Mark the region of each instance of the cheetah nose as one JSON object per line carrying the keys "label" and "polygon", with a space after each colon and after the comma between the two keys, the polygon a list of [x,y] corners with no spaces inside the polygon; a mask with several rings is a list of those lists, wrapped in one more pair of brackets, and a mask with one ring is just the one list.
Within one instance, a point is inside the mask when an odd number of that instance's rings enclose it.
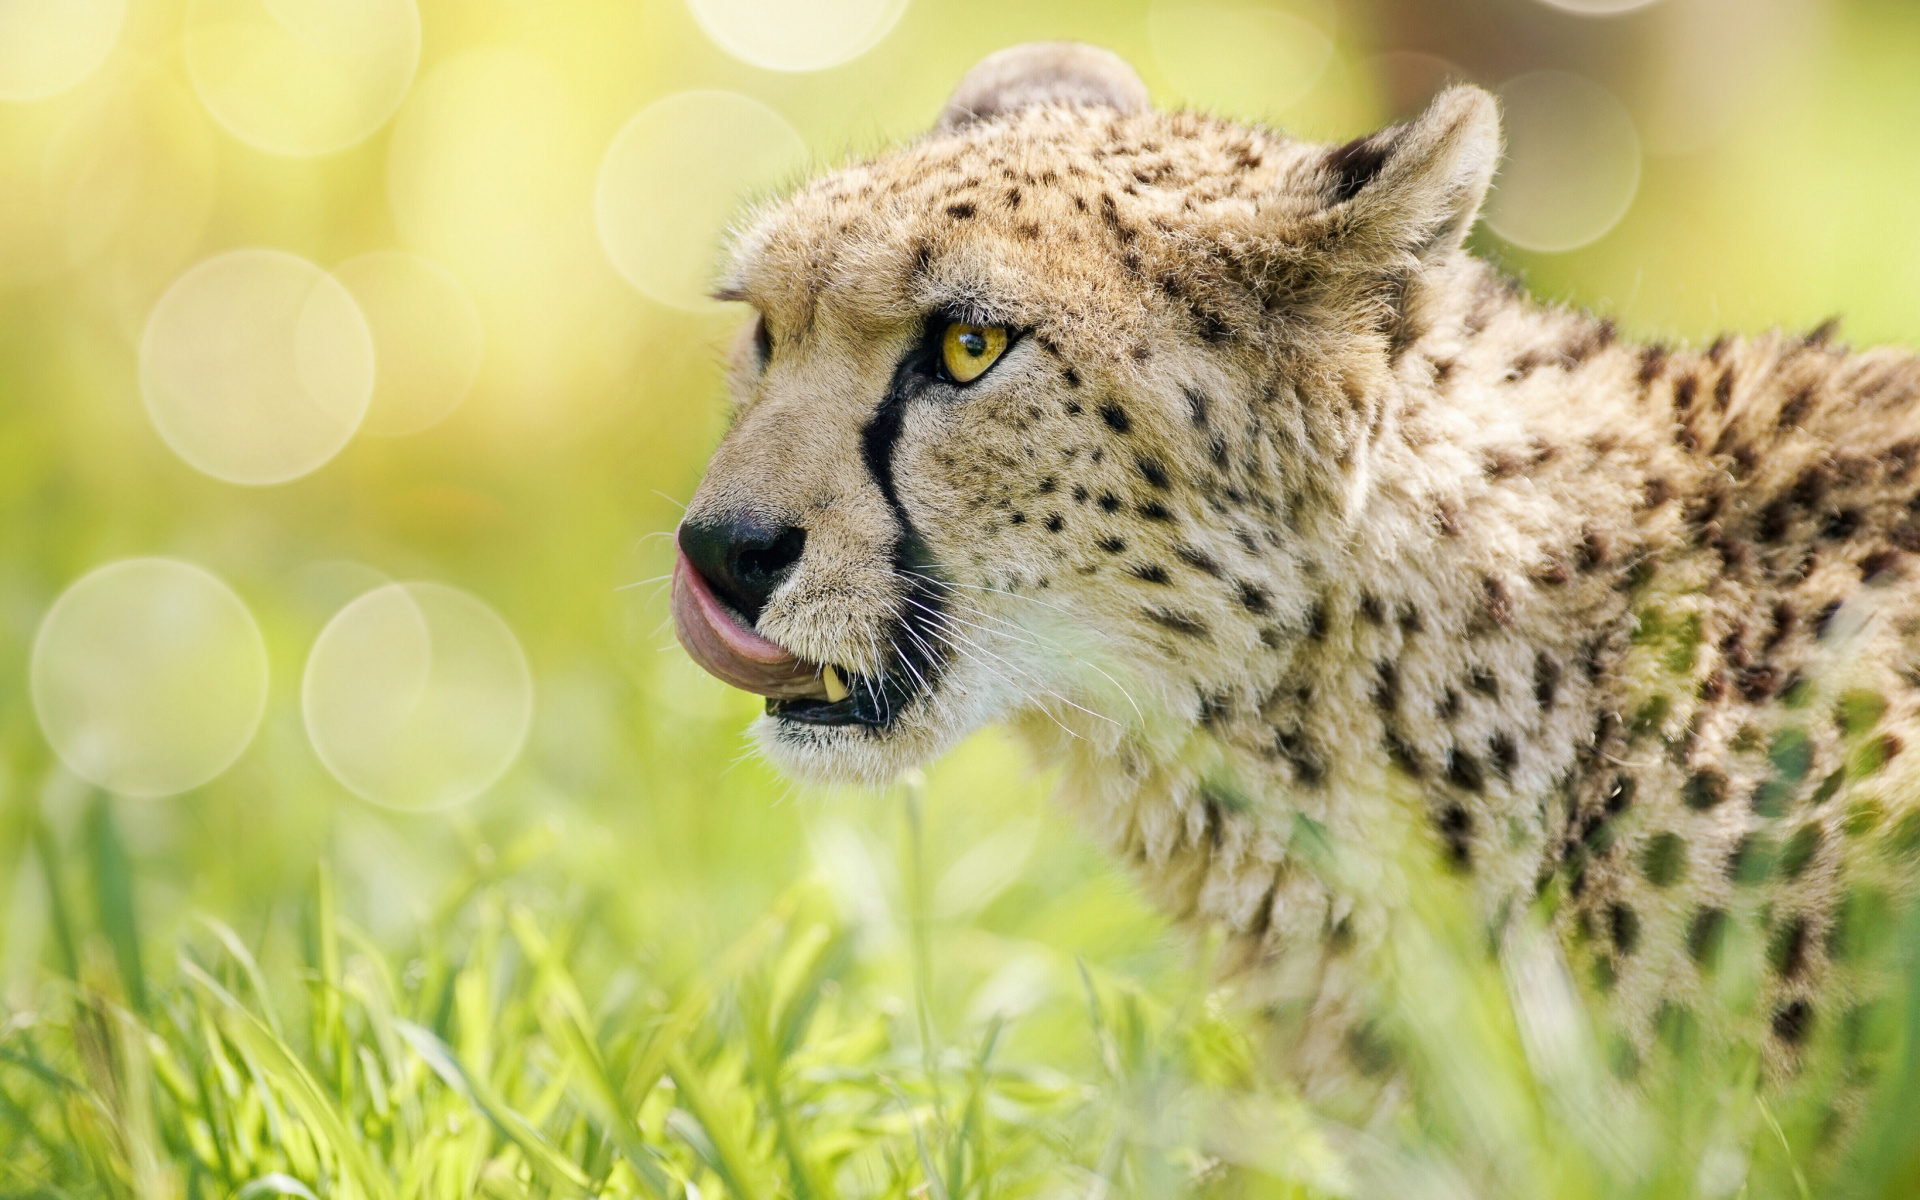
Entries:
{"label": "cheetah nose", "polygon": [[800,560],[806,540],[806,530],[794,526],[774,527],[748,519],[688,519],[681,524],[677,537],[679,549],[719,599],[740,615],[748,626],[755,626],[770,596]]}

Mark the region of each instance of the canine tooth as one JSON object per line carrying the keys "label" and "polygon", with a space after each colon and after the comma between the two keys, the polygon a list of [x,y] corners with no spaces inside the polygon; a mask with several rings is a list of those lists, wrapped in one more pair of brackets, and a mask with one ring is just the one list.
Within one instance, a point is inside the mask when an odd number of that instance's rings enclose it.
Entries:
{"label": "canine tooth", "polygon": [[838,702],[846,698],[850,693],[837,668],[831,665],[827,665],[822,668],[822,677],[829,702]]}

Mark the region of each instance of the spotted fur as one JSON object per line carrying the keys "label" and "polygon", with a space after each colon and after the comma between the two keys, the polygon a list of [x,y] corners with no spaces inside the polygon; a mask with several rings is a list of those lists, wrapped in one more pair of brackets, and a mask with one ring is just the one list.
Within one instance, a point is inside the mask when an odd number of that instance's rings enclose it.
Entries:
{"label": "spotted fur", "polygon": [[[1288,1020],[1286,1062],[1312,1088],[1380,1066],[1358,1017],[1363,957],[1393,921],[1381,895],[1330,879],[1302,839],[1368,851],[1417,831],[1497,919],[1543,904],[1568,961],[1618,1028],[1625,1074],[1654,1052],[1661,1026],[1704,1005],[1733,929],[1750,929],[1764,982],[1752,1017],[1712,1027],[1762,1046],[1777,1077],[1872,994],[1853,920],[1904,900],[1920,843],[1913,774],[1920,765],[1920,361],[1900,350],[1847,351],[1828,328],[1685,348],[1633,343],[1596,316],[1536,302],[1462,249],[1500,153],[1494,101],[1473,87],[1449,90],[1416,122],[1335,148],[1192,112],[1151,112],[1127,68],[1084,48],[1044,47],[995,57],[926,138],[824,175],[755,215],[737,237],[723,291],[759,314],[735,359],[736,418],[692,507],[697,515],[756,514],[806,528],[806,554],[761,616],[759,631],[805,657],[883,680],[915,678],[882,728],[762,723],[769,752],[805,776],[884,781],[991,720],[1011,723],[1062,776],[1063,797],[1178,919],[1229,930],[1254,991]],[[1018,340],[991,372],[966,389],[909,378],[905,363],[940,313],[1010,327]]]}

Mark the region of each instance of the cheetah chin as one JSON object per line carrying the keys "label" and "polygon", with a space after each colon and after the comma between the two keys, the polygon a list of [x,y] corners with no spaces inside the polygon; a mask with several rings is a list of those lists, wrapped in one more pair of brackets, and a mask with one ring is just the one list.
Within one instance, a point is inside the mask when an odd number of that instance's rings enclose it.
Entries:
{"label": "cheetah chin", "polygon": [[[681,525],[673,607],[680,640],[708,671],[768,698],[760,741],[790,771],[815,778],[884,782],[990,721],[1011,725],[1060,776],[1063,799],[1179,921],[1226,930],[1251,996],[1284,1019],[1280,1056],[1309,1092],[1343,1092],[1393,1069],[1364,1026],[1376,956],[1405,915],[1391,848],[1411,843],[1458,875],[1498,937],[1542,913],[1560,966],[1594,998],[1629,1079],[1656,1078],[1672,1014],[1698,1014],[1706,1046],[1755,1046],[1772,1080],[1798,1073],[1878,988],[1854,919],[1906,904],[1920,844],[1914,741],[1920,696],[1920,360],[1902,350],[1847,351],[1828,328],[1687,347],[1632,344],[1607,319],[1534,301],[1463,249],[1501,156],[1496,103],[1476,87],[1450,88],[1413,122],[1332,147],[1197,113],[1155,111],[1132,69],[1102,50],[1056,43],[1005,50],[977,66],[919,141],[818,177],[743,222],[716,294],[752,309],[730,359],[734,418]],[[1373,866],[1331,878],[1302,831]],[[1718,1004],[1715,978],[1757,979],[1737,1013]]]}

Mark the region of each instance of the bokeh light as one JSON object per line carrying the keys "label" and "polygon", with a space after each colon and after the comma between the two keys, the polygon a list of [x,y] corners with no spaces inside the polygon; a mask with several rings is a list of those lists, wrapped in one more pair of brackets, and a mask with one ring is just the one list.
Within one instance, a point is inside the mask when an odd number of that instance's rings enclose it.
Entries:
{"label": "bokeh light", "polygon": [[31,653],[31,689],[36,713],[50,745],[69,769],[90,782],[122,795],[154,798],[195,788],[222,773],[250,743],[264,711],[269,676],[265,642],[249,610],[227,585],[196,565],[164,558],[138,558],[107,564],[76,581],[59,597],[42,622]]}
{"label": "bokeh light", "polygon": [[185,62],[196,89],[212,115],[238,139],[265,151],[289,155],[318,155],[340,150],[366,138],[392,115],[405,95],[418,66],[421,46],[420,17],[413,0],[194,0],[184,31]]}
{"label": "bokeh light", "polygon": [[783,71],[818,70],[851,60],[875,46],[895,25],[907,8],[907,0],[688,0],[691,11],[707,35],[726,52],[754,66]]}
{"label": "bokeh light", "polygon": [[305,722],[312,745],[327,769],[347,788],[375,804],[410,811],[437,810],[469,800],[496,782],[518,755],[532,719],[532,680],[526,658],[512,630],[491,608],[458,587],[418,582],[380,586],[349,603],[323,629],[308,659],[302,691]]}
{"label": "bokeh light", "polygon": [[490,395],[519,401],[494,410],[545,425],[564,420],[576,398],[596,394],[608,365],[624,361],[637,331],[628,292],[607,262],[594,229],[590,198],[607,131],[618,126],[613,113],[593,110],[577,85],[536,54],[488,47],[447,57],[417,85],[395,120],[387,151],[386,191],[400,245],[446,266],[474,293],[486,331],[485,386]]}
{"label": "bokeh light", "polygon": [[[780,115],[749,97],[726,91],[692,91],[668,96],[643,109],[615,136],[602,161],[594,206],[602,244],[615,267],[634,287],[658,302],[684,308],[706,308],[725,221],[751,195],[796,172],[806,161],[806,143]],[[729,148],[723,156],[712,153],[716,144]]]}
{"label": "bokeh light", "polygon": [[0,0],[0,101],[29,101],[51,96],[71,88],[91,75],[109,55],[124,23],[126,0]]}
{"label": "bokeh light", "polygon": [[1372,57],[1362,64],[1362,69],[1381,91],[1389,115],[1399,119],[1409,118],[1423,111],[1429,101],[1449,84],[1469,80],[1469,73],[1458,64],[1444,58],[1416,51],[1392,51]]}
{"label": "bokeh light", "polygon": [[163,439],[187,462],[214,477],[233,483],[261,485],[285,482],[318,469],[350,439],[366,414],[373,388],[374,350],[368,327],[350,293],[328,274],[296,255],[249,248],[217,256],[190,269],[161,297],[148,322],[140,350],[141,381],[148,410]]}
{"label": "bokeh light", "polygon": [[383,436],[409,435],[432,427],[454,411],[470,391],[481,367],[484,337],[480,314],[470,294],[447,269],[425,257],[398,251],[378,251],[352,258],[334,268],[333,275],[351,293],[371,332],[377,370],[373,393],[362,427],[367,433]]}
{"label": "bokeh light", "polygon": [[73,113],[56,131],[43,157],[42,198],[68,265],[88,268],[87,280],[117,321],[137,332],[156,296],[192,253],[213,212],[217,178],[216,129],[192,94],[161,69],[144,70]]}
{"label": "bokeh light", "polygon": [[1298,11],[1225,0],[1156,0],[1149,13],[1148,27],[1154,58],[1182,100],[1234,117],[1259,120],[1302,101],[1325,74],[1334,57],[1330,8],[1303,7]]}
{"label": "bokeh light", "polygon": [[1539,71],[1518,77],[1499,87],[1508,150],[1488,205],[1487,224],[1502,238],[1527,250],[1562,252],[1590,244],[1609,232],[1630,208],[1640,181],[1642,154],[1632,116],[1610,92],[1583,76],[1561,71]]}
{"label": "bokeh light", "polygon": [[1563,11],[1585,16],[1615,16],[1648,7],[1660,0],[1539,0],[1546,6]]}

